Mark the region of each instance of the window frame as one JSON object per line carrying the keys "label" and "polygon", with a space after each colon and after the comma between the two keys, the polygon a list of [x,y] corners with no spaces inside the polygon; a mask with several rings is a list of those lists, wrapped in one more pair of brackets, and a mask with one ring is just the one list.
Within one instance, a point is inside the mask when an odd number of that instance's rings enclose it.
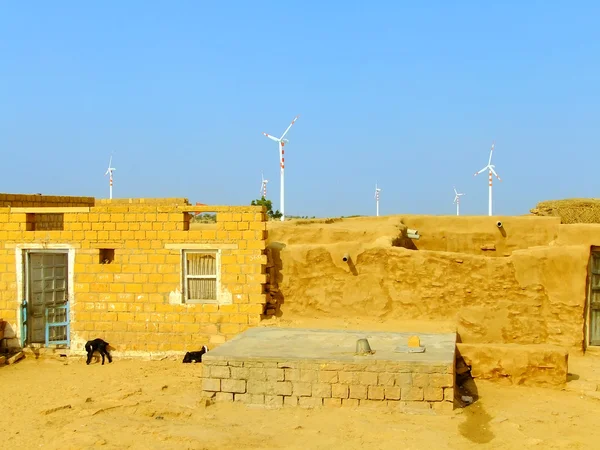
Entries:
{"label": "window frame", "polygon": [[[181,249],[181,262],[182,304],[220,304],[221,292],[221,249]],[[205,254],[214,255],[216,260],[215,271],[216,271],[215,275],[188,275],[187,270],[186,256],[189,254]],[[188,279],[216,279],[216,299],[188,299]]]}

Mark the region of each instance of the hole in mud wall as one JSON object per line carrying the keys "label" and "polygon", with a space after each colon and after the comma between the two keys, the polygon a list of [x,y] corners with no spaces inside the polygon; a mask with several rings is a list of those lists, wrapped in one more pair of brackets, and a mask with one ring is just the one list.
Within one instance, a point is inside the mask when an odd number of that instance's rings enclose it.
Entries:
{"label": "hole in mud wall", "polygon": [[200,213],[186,213],[187,219],[187,227],[184,222],[184,231],[198,229],[217,229],[217,217],[216,213],[212,212],[202,212]]}
{"label": "hole in mud wall", "polygon": [[395,247],[401,247],[412,250],[418,250],[417,246],[416,245],[413,240],[408,237],[403,233],[401,233],[401,234],[392,240],[392,246]]}

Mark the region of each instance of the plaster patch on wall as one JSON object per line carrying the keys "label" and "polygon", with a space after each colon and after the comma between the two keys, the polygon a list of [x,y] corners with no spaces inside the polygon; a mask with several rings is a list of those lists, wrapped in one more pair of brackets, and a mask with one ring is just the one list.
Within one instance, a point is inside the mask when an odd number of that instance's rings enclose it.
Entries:
{"label": "plaster patch on wall", "polygon": [[178,289],[174,290],[176,291],[171,291],[169,294],[169,304],[176,304],[181,305],[183,302],[182,296],[182,292]]}
{"label": "plaster patch on wall", "polygon": [[218,304],[221,305],[229,305],[233,303],[232,299],[232,295],[230,291],[225,288],[221,286],[220,288],[219,297],[218,296],[219,301]]}

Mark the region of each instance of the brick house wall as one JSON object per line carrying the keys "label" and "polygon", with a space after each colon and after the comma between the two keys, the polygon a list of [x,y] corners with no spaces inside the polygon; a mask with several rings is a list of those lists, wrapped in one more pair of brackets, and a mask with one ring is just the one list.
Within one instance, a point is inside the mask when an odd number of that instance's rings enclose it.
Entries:
{"label": "brick house wall", "polygon": [[[193,206],[185,199],[129,199],[112,201],[73,197],[20,196],[13,194],[0,194],[0,205],[10,201],[11,206],[0,207],[0,317],[7,322],[12,332],[11,346],[21,345],[21,302],[31,294],[27,258],[30,253],[64,253],[68,261],[67,291],[70,307],[70,338],[72,351],[82,351],[86,340],[100,337],[108,341],[117,352],[130,353],[198,350],[204,344],[217,345],[260,321],[265,308],[266,214],[263,207],[249,206]],[[208,252],[216,263],[216,298],[195,302],[186,297],[185,260],[197,252]],[[196,229],[190,226],[190,211],[216,212],[216,223]]]}

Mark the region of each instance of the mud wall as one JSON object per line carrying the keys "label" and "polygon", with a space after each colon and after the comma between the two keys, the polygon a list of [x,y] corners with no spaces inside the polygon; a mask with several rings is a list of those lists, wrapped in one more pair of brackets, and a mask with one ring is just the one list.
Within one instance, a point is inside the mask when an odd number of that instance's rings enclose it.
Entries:
{"label": "mud wall", "polygon": [[[414,319],[445,320],[454,318],[461,340],[466,343],[487,343],[552,344],[581,349],[583,341],[583,322],[586,292],[586,281],[590,242],[575,245],[576,239],[568,238],[569,245],[558,245],[559,223],[553,218],[518,217],[505,219],[507,236],[495,239],[504,245],[503,252],[510,256],[490,257],[476,247],[497,232],[496,218],[463,218],[423,218],[407,216],[401,217],[354,219],[330,224],[280,225],[270,232],[269,247],[273,249],[275,262],[278,268],[277,281],[282,301],[280,308],[283,315],[300,316],[410,320]],[[415,242],[418,250],[392,247],[391,243],[401,227],[400,220],[408,227],[418,229],[423,238]],[[456,252],[438,251],[436,247],[457,248]],[[437,238],[426,238],[435,224]],[[351,257],[347,263],[341,260],[346,252]],[[464,237],[463,241],[455,239],[459,233]],[[509,242],[510,231],[515,236]],[[432,246],[435,250],[421,250]],[[470,229],[474,237],[467,236]]]}
{"label": "mud wall", "polygon": [[[555,217],[536,217],[532,216],[512,217],[466,216],[403,216],[401,220],[409,228],[418,230],[421,237],[415,244],[418,249],[427,250],[457,252],[500,257],[506,256],[516,250],[528,248],[534,246],[546,245],[557,237],[561,218]],[[502,227],[496,225],[500,220]]]}
{"label": "mud wall", "polygon": [[555,244],[562,245],[567,245],[580,244],[590,246],[600,246],[600,224],[571,224],[567,225],[559,225],[559,234]]}

